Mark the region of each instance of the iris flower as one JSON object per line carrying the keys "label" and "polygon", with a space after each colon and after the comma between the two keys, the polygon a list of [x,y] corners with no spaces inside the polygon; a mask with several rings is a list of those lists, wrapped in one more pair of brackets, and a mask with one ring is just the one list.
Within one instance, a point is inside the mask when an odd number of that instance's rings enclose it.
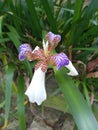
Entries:
{"label": "iris flower", "polygon": [[68,58],[66,54],[62,52],[61,53],[57,53],[53,54],[52,52],[61,40],[61,36],[57,34],[55,34],[51,32],[50,32],[46,34],[46,42],[44,39],[42,43],[43,47],[44,48],[39,48],[37,45],[33,51],[30,45],[25,43],[21,45],[20,44],[19,51],[19,60],[22,61],[26,58],[30,61],[38,60],[36,61],[38,61],[36,65],[35,64],[35,69],[33,77],[30,84],[27,89],[25,93],[28,97],[30,102],[33,103],[37,103],[39,105],[45,100],[46,100],[47,97],[45,85],[45,74],[47,71],[49,65],[54,66],[56,66],[58,71],[61,67],[65,67],[69,69],[69,73],[66,74],[73,76],[79,75],[77,71],[70,60]]}

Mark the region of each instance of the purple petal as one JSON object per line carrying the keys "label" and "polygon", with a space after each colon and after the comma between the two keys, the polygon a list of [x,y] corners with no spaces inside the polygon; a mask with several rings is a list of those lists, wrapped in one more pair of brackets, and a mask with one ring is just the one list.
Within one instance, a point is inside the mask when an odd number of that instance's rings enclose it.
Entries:
{"label": "purple petal", "polygon": [[69,64],[69,60],[67,56],[67,55],[62,52],[62,53],[56,55],[54,58],[55,64],[56,62],[57,69],[61,69],[60,68]]}
{"label": "purple petal", "polygon": [[27,56],[28,52],[32,52],[32,50],[29,44],[22,44],[21,46],[20,44],[19,51],[19,56],[18,57],[20,61],[23,61]]}
{"label": "purple petal", "polygon": [[20,52],[31,51],[32,51],[32,50],[29,44],[23,43],[25,44],[20,45],[19,50]]}
{"label": "purple petal", "polygon": [[23,53],[20,52],[18,56],[18,59],[21,61],[25,60],[26,56],[26,55],[27,54]]}
{"label": "purple petal", "polygon": [[62,37],[58,34],[55,34],[51,32],[49,32],[46,36],[46,40],[47,38],[48,42],[52,43],[56,43],[60,42],[61,38]]}

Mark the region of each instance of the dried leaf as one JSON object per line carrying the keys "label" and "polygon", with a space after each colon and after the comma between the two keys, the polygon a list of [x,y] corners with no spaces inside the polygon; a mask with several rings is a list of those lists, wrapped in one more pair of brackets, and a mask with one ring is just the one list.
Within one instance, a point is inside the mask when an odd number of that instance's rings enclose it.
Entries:
{"label": "dried leaf", "polygon": [[92,72],[87,74],[87,78],[98,78],[98,72]]}
{"label": "dried leaf", "polygon": [[87,72],[90,72],[94,70],[98,65],[98,58],[96,58],[96,59],[89,62],[88,61],[87,68]]}

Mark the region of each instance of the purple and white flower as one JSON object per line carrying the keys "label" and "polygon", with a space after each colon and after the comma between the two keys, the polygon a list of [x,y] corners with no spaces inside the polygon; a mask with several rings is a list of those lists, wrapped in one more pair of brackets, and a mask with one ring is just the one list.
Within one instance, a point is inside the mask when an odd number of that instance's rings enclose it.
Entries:
{"label": "purple and white flower", "polygon": [[32,79],[30,84],[27,89],[25,93],[28,97],[30,102],[34,103],[36,102],[39,106],[45,99],[46,101],[47,96],[45,86],[45,74],[47,71],[48,65],[50,65],[50,64],[57,67],[57,71],[58,70],[63,67],[65,67],[69,69],[69,73],[66,74],[73,76],[79,75],[77,71],[70,60],[68,58],[66,54],[62,52],[58,54],[52,54],[51,52],[57,45],[60,41],[61,40],[61,36],[57,34],[52,34],[54,33],[50,32],[46,35],[46,43],[43,39],[42,45],[43,43],[43,49],[42,49],[37,46],[35,48],[32,52],[32,50],[29,44],[22,44],[19,49],[19,60],[22,61],[26,58],[30,61],[32,61],[37,60],[38,62],[35,67],[35,71]]}

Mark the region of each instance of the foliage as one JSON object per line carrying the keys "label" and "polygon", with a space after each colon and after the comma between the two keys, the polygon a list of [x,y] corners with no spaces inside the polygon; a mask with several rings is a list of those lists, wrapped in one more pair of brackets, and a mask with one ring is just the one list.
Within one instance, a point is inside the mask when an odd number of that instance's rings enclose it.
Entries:
{"label": "foliage", "polygon": [[[91,93],[95,96],[93,100],[98,101],[98,97],[97,93],[98,83],[97,81],[98,75],[94,76],[95,72],[98,70],[97,66],[98,62],[96,59],[98,55],[98,0],[93,0],[86,4],[85,0],[54,0],[55,1],[49,0],[7,0],[1,0],[0,3],[0,58],[1,72],[3,72],[5,77],[3,86],[5,89],[5,99],[1,101],[0,106],[3,107],[2,103],[6,102],[5,103],[5,115],[4,124],[3,128],[7,127],[7,124],[10,118],[9,114],[11,107],[11,101],[12,95],[14,92],[18,99],[17,103],[18,109],[17,111],[20,124],[20,128],[26,130],[25,117],[24,118],[25,110],[25,106],[23,105],[25,101],[24,92],[24,80],[22,76],[26,75],[31,78],[32,76],[32,69],[35,63],[30,63],[26,60],[21,63],[18,59],[18,49],[20,44],[24,42],[30,43],[33,49],[36,45],[41,46],[42,37],[42,33],[45,29],[47,32],[51,30],[52,32],[61,34],[62,40],[56,49],[57,53],[58,52],[64,51],[75,64],[77,69],[79,73],[79,76],[71,79],[69,77],[65,84],[64,77],[60,79],[57,78],[58,83],[61,88],[62,92],[63,92],[68,105],[66,106],[62,106],[60,109],[61,110],[65,112],[65,107],[70,107],[68,108],[72,110],[72,101],[74,103],[72,99],[76,100],[77,104],[77,108],[73,107],[73,111],[71,112],[77,124],[79,130],[87,130],[91,128],[91,130],[96,130],[98,126],[92,113],[91,109],[90,98],[89,93]],[[70,98],[67,100],[68,93],[65,93],[65,91],[72,91],[72,86],[74,86],[73,96],[70,95]],[[92,125],[91,127],[85,125],[85,118],[89,124],[88,125],[94,122],[95,126]],[[47,106],[51,106],[48,101],[47,99]],[[59,109],[57,105],[52,107]],[[81,124],[84,125],[85,129],[81,127]],[[79,89],[80,89],[84,98],[81,95]],[[60,104],[60,101],[57,96],[57,100]],[[59,75],[64,75],[61,71]],[[59,83],[63,81],[63,86]],[[77,94],[75,99],[75,91],[75,89]],[[58,96],[60,89],[56,94]],[[91,63],[91,67],[89,66],[89,62]],[[72,82],[72,84],[68,84],[68,82]],[[85,103],[84,97],[87,101]],[[83,103],[83,107],[82,108],[81,103]],[[77,109],[80,107],[81,105],[81,109]],[[82,115],[85,114],[84,118]],[[88,79],[88,74],[90,75]],[[66,86],[67,83],[68,89]],[[96,62],[92,61],[96,60]],[[53,99],[52,103],[55,98]],[[91,119],[88,118],[91,117]]]}

